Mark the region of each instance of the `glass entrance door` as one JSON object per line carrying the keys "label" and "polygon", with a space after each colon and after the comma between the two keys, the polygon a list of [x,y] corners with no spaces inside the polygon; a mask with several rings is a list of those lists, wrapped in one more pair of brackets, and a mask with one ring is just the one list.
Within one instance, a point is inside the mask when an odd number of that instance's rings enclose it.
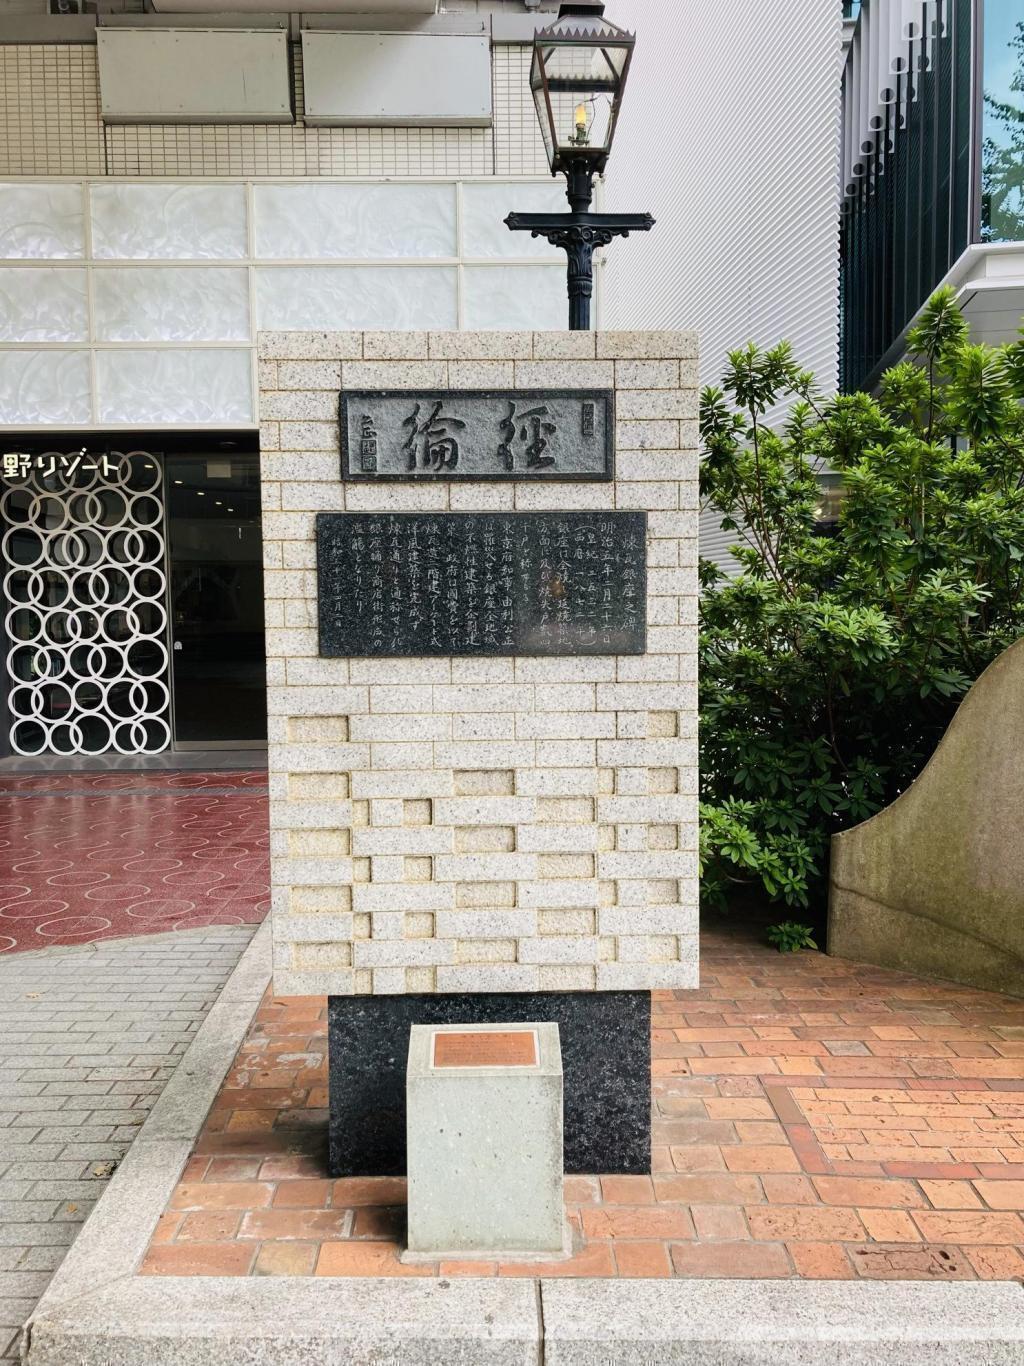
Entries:
{"label": "glass entrance door", "polygon": [[260,495],[258,453],[211,442],[210,452],[166,455],[167,526],[169,547],[174,734],[176,748],[247,747],[266,743],[266,688]]}

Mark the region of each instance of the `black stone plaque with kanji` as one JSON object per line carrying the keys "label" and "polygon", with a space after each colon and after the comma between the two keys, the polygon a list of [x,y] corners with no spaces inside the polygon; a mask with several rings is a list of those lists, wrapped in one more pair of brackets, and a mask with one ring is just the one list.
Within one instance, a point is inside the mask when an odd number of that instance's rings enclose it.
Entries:
{"label": "black stone plaque with kanji", "polygon": [[614,393],[610,390],[521,390],[495,391],[447,390],[385,391],[345,390],[340,395],[341,479],[370,482],[611,480],[614,462]]}
{"label": "black stone plaque with kanji", "polygon": [[644,654],[646,646],[646,513],[638,511],[526,513],[322,513],[317,516],[319,647],[321,656],[516,656]]}

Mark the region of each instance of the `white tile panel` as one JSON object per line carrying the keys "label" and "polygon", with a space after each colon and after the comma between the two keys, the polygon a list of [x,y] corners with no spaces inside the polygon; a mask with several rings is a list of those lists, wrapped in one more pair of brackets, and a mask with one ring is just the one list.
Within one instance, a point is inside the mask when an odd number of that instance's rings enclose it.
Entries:
{"label": "white tile panel", "polygon": [[155,184],[93,184],[90,189],[93,255],[98,259],[127,259],[200,260],[244,258],[247,248],[245,191],[242,185]]}
{"label": "white tile panel", "polygon": [[0,423],[10,425],[81,424],[90,422],[90,382],[88,353],[84,351],[34,350],[0,351]]}
{"label": "white tile panel", "polygon": [[93,286],[96,338],[102,341],[250,341],[248,270],[244,268],[188,267],[111,267],[93,271]]}
{"label": "white tile panel", "polygon": [[82,188],[77,184],[27,184],[0,183],[0,259],[74,259],[84,256],[84,224]]}
{"label": "white tile panel", "polygon": [[446,329],[458,327],[455,267],[350,267],[310,266],[306,267],[258,267],[256,271],[257,327],[270,330]]}
{"label": "white tile panel", "polygon": [[560,178],[547,184],[503,182],[489,183],[469,183],[463,186],[462,243],[463,255],[472,258],[530,256],[557,258],[562,255],[560,249],[553,247],[544,238],[534,239],[527,233],[510,231],[504,221],[509,212],[568,212],[564,188],[564,181]]}
{"label": "white tile panel", "polygon": [[213,424],[250,423],[253,419],[251,355],[248,349],[199,348],[191,349],[107,350],[96,353],[99,422],[145,424]]}
{"label": "white tile panel", "polygon": [[88,340],[87,274],[84,269],[70,268],[0,268],[0,342],[73,342]]}
{"label": "white tile panel", "polygon": [[263,259],[343,258],[354,259],[455,257],[457,250],[455,192],[454,184],[310,184],[256,185],[253,190],[256,256]]}
{"label": "white tile panel", "polygon": [[568,307],[564,259],[551,265],[523,266],[468,266],[464,268],[464,326],[472,330],[515,329],[558,330],[567,327]]}

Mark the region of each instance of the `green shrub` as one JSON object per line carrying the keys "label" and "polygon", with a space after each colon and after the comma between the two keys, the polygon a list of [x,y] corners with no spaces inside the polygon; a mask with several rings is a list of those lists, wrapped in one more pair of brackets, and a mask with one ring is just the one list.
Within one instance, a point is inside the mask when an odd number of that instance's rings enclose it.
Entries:
{"label": "green shrub", "polygon": [[786,921],[769,927],[767,931],[768,942],[777,948],[779,952],[798,952],[804,948],[817,949],[817,944],[814,939],[811,927],[792,921]]}
{"label": "green shrub", "polygon": [[[765,352],[752,345],[731,354],[721,388],[707,388],[701,395],[701,499],[717,507],[735,538],[739,575],[727,579],[708,561],[700,562],[701,886],[705,903],[722,906],[736,883],[759,886],[770,900],[792,907],[823,906],[830,835],[871,815],[902,792],[929,758],[972,680],[1024,631],[1024,341],[993,349],[971,343],[950,289],[936,293],[908,339],[909,358],[886,372],[877,398],[861,393],[818,401],[810,376],[798,370],[786,344]],[[845,491],[838,523],[825,531],[819,520],[820,470],[840,472]],[[764,415],[785,400],[794,400],[784,427],[772,430]]]}

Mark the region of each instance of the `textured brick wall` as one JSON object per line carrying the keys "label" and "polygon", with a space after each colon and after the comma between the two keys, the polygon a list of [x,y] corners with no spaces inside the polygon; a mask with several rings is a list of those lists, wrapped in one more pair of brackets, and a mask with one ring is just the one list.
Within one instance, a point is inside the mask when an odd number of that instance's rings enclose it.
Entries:
{"label": "textured brick wall", "polygon": [[[275,986],[283,994],[629,989],[694,986],[697,979],[696,535],[697,531],[696,342],[690,333],[406,333],[263,333],[259,339],[268,665]],[[642,657],[538,658],[322,659],[318,657],[314,524],[317,511],[559,510],[566,507],[648,511],[648,652]],[[613,387],[617,390],[617,474],[611,484],[343,485],[339,478],[337,401],[340,386],[389,389],[425,387]]]}

